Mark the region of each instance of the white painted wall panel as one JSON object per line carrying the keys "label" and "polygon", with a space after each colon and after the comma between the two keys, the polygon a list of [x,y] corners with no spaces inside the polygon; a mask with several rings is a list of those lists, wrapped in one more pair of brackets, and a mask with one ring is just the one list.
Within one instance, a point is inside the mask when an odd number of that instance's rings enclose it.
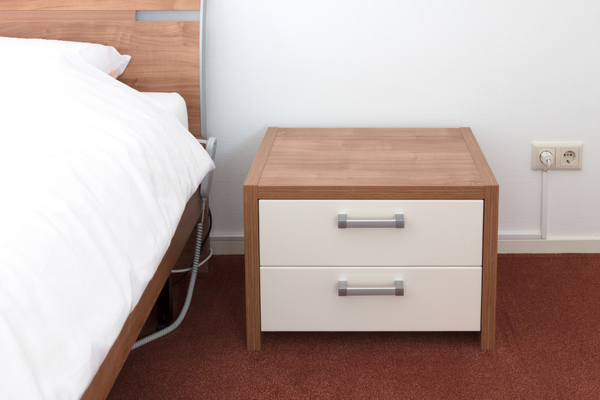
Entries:
{"label": "white painted wall panel", "polygon": [[596,0],[452,0],[284,0],[209,0],[207,28],[208,131],[220,140],[211,201],[215,221],[214,236],[243,235],[242,185],[267,126],[311,127],[446,127],[471,126],[500,184],[500,232],[539,232],[541,171],[530,170],[530,146],[532,141],[582,141],[584,145],[584,165],[582,171],[551,171],[548,235],[600,235],[600,45],[600,3]]}

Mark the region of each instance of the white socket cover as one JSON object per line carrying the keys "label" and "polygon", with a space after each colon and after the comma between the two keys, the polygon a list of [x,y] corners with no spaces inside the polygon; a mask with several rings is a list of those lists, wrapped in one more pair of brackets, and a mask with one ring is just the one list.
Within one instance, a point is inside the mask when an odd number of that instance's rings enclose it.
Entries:
{"label": "white socket cover", "polygon": [[567,146],[563,145],[558,149],[558,157],[560,168],[577,169],[582,169],[582,144],[579,142],[578,146],[568,145]]}
{"label": "white socket cover", "polygon": [[550,167],[550,169],[582,169],[582,150],[583,144],[580,142],[532,142],[531,169],[544,169],[547,167],[540,161],[540,154],[544,151],[550,151],[554,156],[554,162]]}

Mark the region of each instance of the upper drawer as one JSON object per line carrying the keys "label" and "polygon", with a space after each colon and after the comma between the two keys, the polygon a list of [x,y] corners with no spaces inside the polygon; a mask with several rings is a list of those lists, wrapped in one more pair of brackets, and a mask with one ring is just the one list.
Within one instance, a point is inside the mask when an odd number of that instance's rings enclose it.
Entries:
{"label": "upper drawer", "polygon": [[[335,266],[435,266],[439,265],[460,266],[482,266],[483,200],[264,200],[259,200],[260,266],[314,265]],[[342,229],[337,226],[339,214],[346,214],[348,220],[392,220],[396,214],[404,214],[404,228],[350,228]]]}

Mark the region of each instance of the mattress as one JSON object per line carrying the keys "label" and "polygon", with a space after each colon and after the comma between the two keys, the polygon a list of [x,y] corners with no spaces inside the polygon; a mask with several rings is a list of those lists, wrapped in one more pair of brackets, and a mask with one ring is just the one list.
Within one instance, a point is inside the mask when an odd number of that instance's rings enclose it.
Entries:
{"label": "mattress", "polygon": [[204,177],[214,166],[209,156],[177,118],[164,106],[92,67],[77,55],[9,45],[0,46],[5,62],[0,63],[0,180],[3,186],[0,201],[0,384],[0,399],[78,399],[88,386],[166,252],[186,204]]}

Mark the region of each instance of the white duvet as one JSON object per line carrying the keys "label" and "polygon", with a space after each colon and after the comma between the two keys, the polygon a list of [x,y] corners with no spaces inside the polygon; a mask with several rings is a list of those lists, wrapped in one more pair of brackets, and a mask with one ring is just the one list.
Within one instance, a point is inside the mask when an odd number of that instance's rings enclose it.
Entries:
{"label": "white duvet", "polygon": [[176,119],[158,104],[86,63],[79,55],[0,41],[0,399],[77,399],[83,394],[164,255],[186,203],[205,175],[214,165],[204,150]]}

